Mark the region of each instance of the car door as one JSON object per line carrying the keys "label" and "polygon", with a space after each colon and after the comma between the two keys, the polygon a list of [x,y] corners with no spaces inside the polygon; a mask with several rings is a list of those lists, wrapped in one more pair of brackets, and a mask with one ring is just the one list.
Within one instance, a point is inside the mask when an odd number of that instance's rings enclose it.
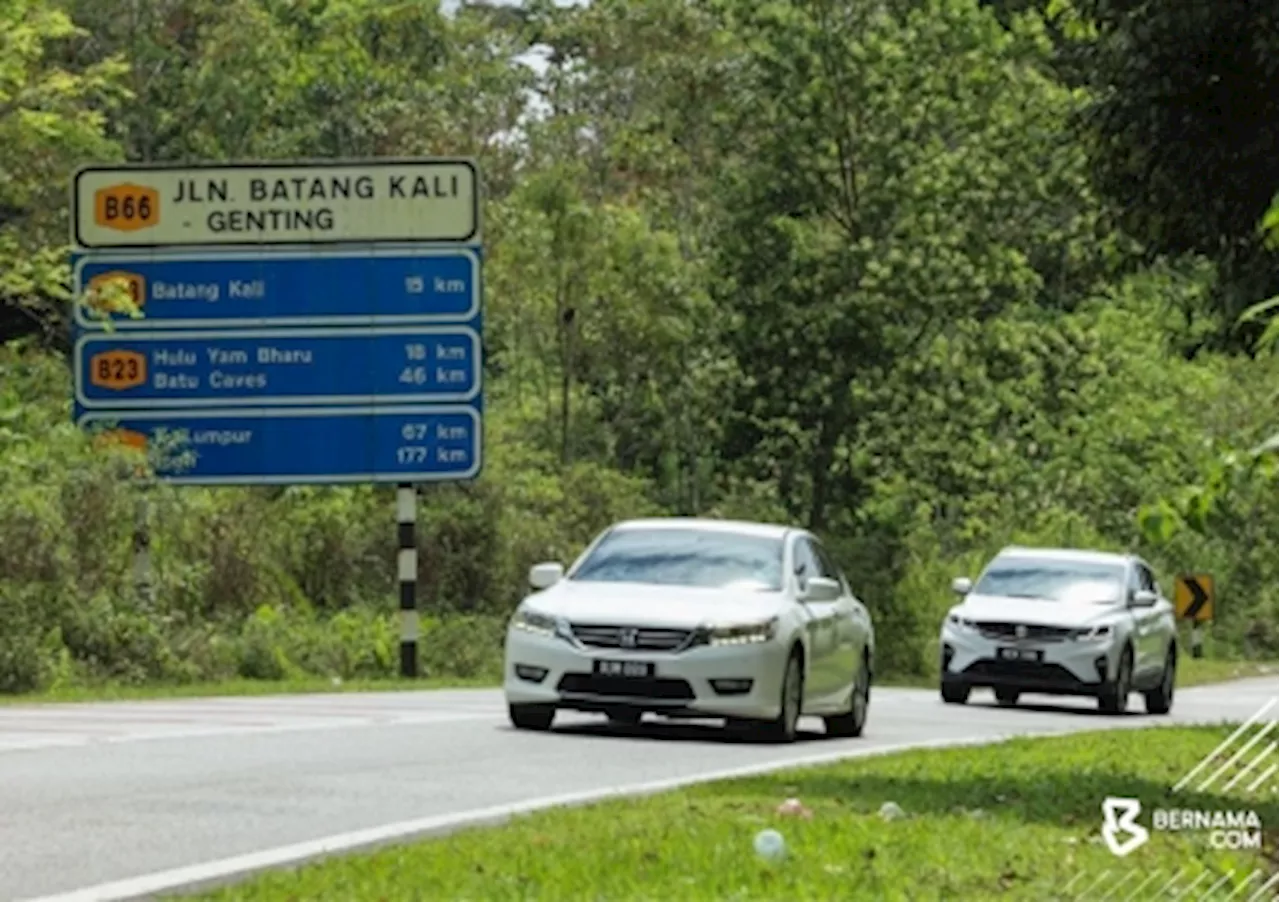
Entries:
{"label": "car door", "polygon": [[857,615],[865,613],[865,609],[853,597],[847,582],[827,550],[820,542],[813,540],[813,550],[819,564],[821,575],[834,580],[842,589],[841,597],[832,605],[833,618],[831,627],[833,648],[831,665],[833,686],[832,692],[841,693],[856,672],[858,659],[865,641],[864,620]]}
{"label": "car door", "polygon": [[1149,680],[1152,670],[1152,651],[1153,635],[1157,630],[1159,617],[1156,606],[1139,607],[1132,602],[1139,591],[1153,589],[1153,583],[1149,569],[1139,562],[1135,560],[1130,568],[1128,588],[1129,611],[1134,621],[1133,643],[1134,651],[1134,677],[1141,681]]}
{"label": "car door", "polygon": [[[806,618],[806,630],[808,638],[808,671],[805,684],[805,697],[807,705],[818,704],[833,691],[831,676],[831,659],[834,649],[834,634],[835,604],[827,602],[805,602],[801,600],[800,604]],[[793,558],[795,592],[798,599],[803,599],[808,580],[821,574],[820,564],[807,536],[800,535],[795,540]]]}
{"label": "car door", "polygon": [[1153,571],[1146,562],[1138,560],[1138,571],[1139,583],[1142,588],[1155,593],[1157,600],[1151,607],[1143,609],[1146,616],[1144,622],[1148,677],[1153,679],[1162,669],[1169,638],[1172,610],[1172,605],[1164,596]]}

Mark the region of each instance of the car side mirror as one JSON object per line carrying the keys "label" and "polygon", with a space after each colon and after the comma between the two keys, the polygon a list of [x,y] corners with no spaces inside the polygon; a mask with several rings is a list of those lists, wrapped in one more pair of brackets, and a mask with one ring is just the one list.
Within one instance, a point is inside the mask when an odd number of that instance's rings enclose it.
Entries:
{"label": "car side mirror", "polygon": [[1138,590],[1132,594],[1132,605],[1136,607],[1152,607],[1156,602],[1158,597],[1155,592],[1148,590]]}
{"label": "car side mirror", "polygon": [[562,579],[565,571],[563,565],[557,562],[548,562],[536,565],[531,568],[529,574],[529,583],[534,589],[541,590],[551,587]]}
{"label": "car side mirror", "polygon": [[806,603],[816,603],[831,602],[837,600],[841,594],[841,586],[836,580],[824,577],[812,577],[807,582],[801,599]]}
{"label": "car side mirror", "polygon": [[969,594],[972,589],[972,580],[967,577],[957,577],[952,582],[952,590],[956,595],[963,596]]}

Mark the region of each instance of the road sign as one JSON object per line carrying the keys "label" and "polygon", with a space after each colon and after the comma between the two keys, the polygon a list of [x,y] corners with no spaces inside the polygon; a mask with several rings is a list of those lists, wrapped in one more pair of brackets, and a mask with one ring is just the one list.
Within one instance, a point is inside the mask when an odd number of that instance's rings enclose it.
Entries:
{"label": "road sign", "polygon": [[73,245],[86,249],[150,247],[440,242],[480,243],[480,187],[475,164],[468,159],[370,160],[348,162],[157,164],[82,167],[73,179]]}
{"label": "road sign", "polygon": [[77,403],[83,408],[116,410],[264,405],[317,405],[468,401],[478,396],[481,386],[480,336],[470,327],[442,326],[362,329],[310,329],[195,331],[137,334],[89,333],[77,339],[74,360]]}
{"label": "road sign", "polygon": [[72,284],[77,297],[92,302],[112,280],[129,293],[143,315],[139,320],[117,313],[99,313],[77,304],[76,323],[83,328],[103,329],[108,319],[119,330],[150,330],[183,327],[256,327],[284,325],[379,325],[469,321],[480,313],[479,255],[472,247],[456,248],[352,250],[185,252],[169,254],[114,251],[75,259]]}
{"label": "road sign", "polygon": [[102,436],[128,445],[161,449],[164,459],[157,462],[156,475],[174,484],[402,483],[462,480],[474,477],[481,467],[481,414],[474,406],[403,406],[334,408],[228,409],[213,411],[140,411],[123,414],[90,412],[80,417],[81,426],[103,428]]}
{"label": "road sign", "polygon": [[1214,581],[1210,574],[1181,574],[1175,580],[1175,608],[1178,618],[1202,622],[1214,619],[1215,605]]}

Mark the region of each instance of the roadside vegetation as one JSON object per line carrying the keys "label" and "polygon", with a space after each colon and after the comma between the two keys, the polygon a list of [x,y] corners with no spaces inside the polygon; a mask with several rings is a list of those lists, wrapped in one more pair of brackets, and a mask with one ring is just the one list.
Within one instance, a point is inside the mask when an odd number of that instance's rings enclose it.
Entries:
{"label": "roadside vegetation", "polygon": [[[985,899],[1072,900],[1082,898],[1171,898],[1182,890],[1191,898],[1248,898],[1276,874],[1277,800],[1274,780],[1250,794],[1237,788],[1225,795],[1169,790],[1232,732],[1230,727],[1176,728],[1162,727],[1011,741],[989,746],[917,751],[709,784],[639,799],[519,816],[509,823],[254,877],[238,885],[186,898],[203,902],[272,902],[276,900],[573,899]],[[1262,848],[1240,851],[1213,850],[1206,833],[1152,831],[1149,842],[1120,860],[1101,842],[1102,800],[1108,796],[1137,797],[1144,809],[1138,822],[1150,827],[1152,809],[1255,810],[1262,826]],[[778,830],[785,843],[785,856],[774,861],[758,856],[752,846],[759,831]],[[792,798],[801,806],[792,814],[778,808]]]}
{"label": "roadside vegetation", "polygon": [[[1194,16],[1113,2],[929,0],[907,3],[726,4],[713,0],[595,0],[587,7],[466,5],[448,17],[430,3],[371,0],[138,0],[125,17],[100,0],[7,0],[0,20],[0,692],[71,696],[101,686],[319,685],[389,679],[397,668],[394,501],[390,488],[197,489],[147,485],[126,452],[98,448],[69,421],[67,180],[80,162],[462,154],[478,156],[486,182],[486,467],[474,484],[422,487],[419,520],[423,671],[433,679],[493,679],[504,625],[533,562],[570,559],[610,520],[649,514],[693,514],[799,522],[822,534],[875,616],[885,680],[928,682],[952,576],[970,574],[1007,542],[1137,549],[1158,567],[1168,594],[1177,571],[1212,572],[1220,603],[1205,649],[1213,660],[1277,660],[1277,368],[1273,297],[1276,115],[1249,118],[1275,106],[1275,4],[1202,5]],[[1188,123],[1166,89],[1168,59],[1187,61],[1175,84],[1207,82],[1194,43],[1234,48],[1230,94],[1250,140],[1211,121]],[[153,591],[134,588],[131,547],[140,497],[149,502]],[[1129,39],[1134,29],[1180,46]]]}

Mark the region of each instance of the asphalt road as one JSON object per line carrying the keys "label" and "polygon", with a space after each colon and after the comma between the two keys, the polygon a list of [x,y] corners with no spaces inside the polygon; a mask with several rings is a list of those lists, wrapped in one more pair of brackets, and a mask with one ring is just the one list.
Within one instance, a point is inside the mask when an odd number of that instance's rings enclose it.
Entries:
{"label": "asphalt road", "polygon": [[[866,735],[858,739],[826,740],[819,722],[795,745],[780,747],[730,740],[712,726],[648,724],[635,731],[609,731],[600,719],[562,714],[551,734],[518,733],[509,728],[498,690],[472,690],[0,707],[0,900],[32,899],[194,866],[187,877],[227,871],[226,859],[406,821],[444,828],[468,813],[599,791],[723,773],[730,770],[926,743],[994,739],[1012,735],[1250,718],[1270,704],[1264,718],[1275,720],[1278,683],[1275,676],[1179,691],[1170,717],[1101,717],[1089,701],[1031,696],[1015,709],[998,709],[988,693],[979,691],[965,707],[944,706],[934,690],[875,689]],[[123,888],[82,895],[80,899],[122,898]],[[410,829],[403,825],[381,831],[386,836]],[[1130,710],[1141,711],[1140,696],[1134,695]],[[356,845],[350,836],[329,847]],[[176,881],[170,873],[152,887]]]}

